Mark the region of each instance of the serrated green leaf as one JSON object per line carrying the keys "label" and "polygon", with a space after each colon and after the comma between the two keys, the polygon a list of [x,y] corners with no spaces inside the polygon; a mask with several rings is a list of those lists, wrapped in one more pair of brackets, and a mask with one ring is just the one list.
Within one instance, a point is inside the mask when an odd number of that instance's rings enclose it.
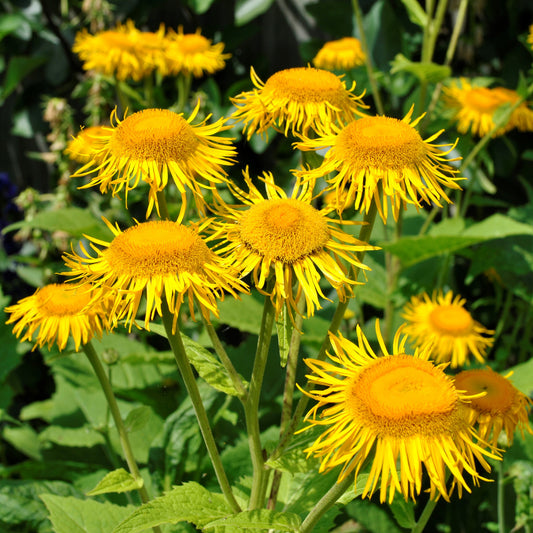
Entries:
{"label": "serrated green leaf", "polygon": [[50,514],[49,518],[54,528],[54,533],[99,533],[112,531],[113,527],[126,518],[136,508],[133,506],[122,507],[108,502],[102,503],[91,500],[84,500],[72,497],[64,497],[47,494],[42,494],[40,497],[44,502]]}
{"label": "serrated green leaf", "polygon": [[147,406],[139,406],[139,407],[132,409],[128,414],[124,422],[125,427],[128,432],[138,431],[144,428],[148,423],[153,412],[152,409]]}
{"label": "serrated green leaf", "polygon": [[288,512],[281,512],[264,509],[256,509],[258,510],[246,511],[210,522],[203,527],[207,530],[220,526],[231,528],[236,528],[235,531],[260,529],[265,530],[272,529],[287,532],[298,531],[301,524],[301,519],[299,515]]}
{"label": "serrated green leaf", "polygon": [[293,326],[288,313],[287,305],[283,305],[282,311],[276,319],[276,327],[278,335],[278,342],[280,359],[280,363],[283,368],[286,366],[289,353],[290,342],[293,328]]}
{"label": "serrated green leaf", "polygon": [[135,533],[143,531],[148,528],[165,524],[175,524],[182,521],[190,522],[201,529],[208,523],[231,514],[231,510],[227,505],[223,496],[209,491],[197,483],[189,482],[174,488],[166,494],[143,505],[114,528],[113,533]]}
{"label": "serrated green leaf", "polygon": [[412,74],[422,81],[432,83],[437,83],[451,76],[451,67],[440,65],[430,62],[413,62],[408,59],[402,54],[397,54],[391,64],[391,75],[400,72],[407,72]]}
{"label": "serrated green leaf", "polygon": [[405,7],[409,18],[413,23],[423,28],[427,25],[427,14],[421,6],[418,0],[401,0]]}
{"label": "serrated green leaf", "polygon": [[132,475],[123,468],[118,469],[110,472],[98,483],[96,487],[87,493],[88,496],[93,496],[108,493],[118,493],[127,492],[140,489],[143,485],[143,481],[135,479]]}
{"label": "serrated green leaf", "polygon": [[399,526],[408,529],[412,529],[416,524],[414,512],[414,505],[412,501],[406,501],[400,497],[396,497],[393,501],[389,506],[395,519]]}

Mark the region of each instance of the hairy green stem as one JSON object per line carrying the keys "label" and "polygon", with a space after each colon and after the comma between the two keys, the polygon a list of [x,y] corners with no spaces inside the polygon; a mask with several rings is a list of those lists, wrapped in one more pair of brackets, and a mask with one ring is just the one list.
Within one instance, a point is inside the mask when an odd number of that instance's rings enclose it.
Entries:
{"label": "hairy green stem", "polygon": [[199,426],[220,487],[229,505],[235,513],[240,512],[241,510],[234,496],[222,463],[215,441],[208,418],[191,365],[187,357],[181,334],[179,330],[174,331],[173,326],[173,315],[169,310],[165,299],[162,304],[162,316],[163,322],[169,343],[174,354],[177,365],[194,408]]}
{"label": "hairy green stem", "polygon": [[[263,506],[266,489],[265,479],[267,472],[265,468],[263,452],[260,437],[259,416],[258,418],[259,403],[263,379],[267,361],[275,315],[275,310],[270,297],[266,295],[264,305],[261,325],[247,399],[244,405],[246,422],[253,472],[253,480],[249,506],[250,511]],[[271,287],[272,279],[269,285]]]}
{"label": "hairy green stem", "polygon": [[178,98],[175,110],[178,114],[184,111],[189,98],[191,86],[192,78],[192,74],[182,74],[184,75],[179,75],[176,81],[177,85],[178,94]]}
{"label": "hairy green stem", "polygon": [[424,508],[418,520],[415,525],[411,530],[411,533],[422,533],[430,518],[437,504],[437,500],[429,499]]}

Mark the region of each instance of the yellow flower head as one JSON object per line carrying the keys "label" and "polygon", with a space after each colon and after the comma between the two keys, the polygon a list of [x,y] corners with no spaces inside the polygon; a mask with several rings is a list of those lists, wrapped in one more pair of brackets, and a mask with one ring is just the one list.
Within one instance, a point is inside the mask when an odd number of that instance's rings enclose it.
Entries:
{"label": "yellow flower head", "polygon": [[353,94],[355,83],[348,89],[342,79],[331,72],[310,67],[283,69],[275,73],[264,84],[258,77],[253,68],[251,70],[251,79],[256,88],[251,91],[244,92],[231,99],[237,109],[232,115],[233,119],[244,123],[243,132],[246,132],[249,140],[254,132],[261,133],[272,127],[287,136],[289,131],[293,134],[307,134],[309,130],[320,132],[327,123],[346,123],[352,120],[355,115],[362,115],[361,108],[367,107],[362,102],[361,97]]}
{"label": "yellow flower head", "polygon": [[529,43],[532,50],[533,50],[533,23],[529,28],[529,33],[527,38],[527,42]]}
{"label": "yellow flower head", "polygon": [[488,348],[493,344],[492,332],[473,319],[470,313],[464,307],[466,300],[450,291],[444,295],[440,292],[435,292],[432,297],[425,293],[419,296],[412,297],[409,303],[405,306],[403,316],[407,323],[404,331],[415,345],[421,349],[431,349],[431,358],[438,362],[450,362],[452,368],[461,367],[468,363],[472,354],[478,362],[483,362]]}
{"label": "yellow flower head", "polygon": [[114,301],[109,317],[114,323],[123,318],[130,329],[134,322],[142,296],[146,298],[145,327],[149,330],[149,322],[157,315],[162,316],[162,304],[164,300],[176,320],[185,296],[187,295],[191,315],[194,319],[194,302],[208,321],[210,312],[218,316],[216,298],[223,299],[225,291],[236,297],[238,291],[246,291],[246,286],[236,278],[223,260],[208,248],[199,233],[209,221],[198,227],[189,227],[166,220],[140,223],[123,231],[105,221],[115,236],[111,243],[90,237],[92,251],[97,252],[94,258],[81,243],[81,255],[74,252],[63,256],[71,271],[65,274],[91,283],[105,294],[110,292]]}
{"label": "yellow flower head", "polygon": [[[304,360],[313,373],[307,377],[312,385],[325,387],[306,394],[318,402],[305,417],[310,426],[324,426],[324,433],[305,451],[321,459],[320,471],[328,471],[342,464],[339,481],[354,474],[356,486],[361,469],[368,461],[371,467],[361,497],[370,497],[379,487],[380,501],[392,502],[397,490],[406,499],[414,499],[422,491],[423,479],[429,478],[430,499],[436,499],[440,494],[447,501],[457,485],[459,497],[464,489],[470,492],[464,473],[468,473],[476,485],[482,477],[476,472],[477,463],[490,472],[486,457],[498,458],[479,445],[475,431],[461,413],[462,401],[470,398],[454,387],[453,382],[443,371],[442,365],[438,367],[428,360],[428,350],[416,351],[413,356],[405,353],[406,336],[400,339],[400,331],[395,336],[392,354],[386,350],[378,325],[375,325],[382,356],[376,355],[358,326],[357,331],[358,343],[354,344],[343,337],[330,336],[334,354],[329,356],[332,362],[309,359]],[[447,474],[447,469],[453,480],[450,488],[446,487]]]}
{"label": "yellow flower head", "polygon": [[76,137],[75,137],[68,143],[64,152],[72,160],[82,163],[87,163],[90,159],[93,153],[98,152],[102,146],[106,133],[104,126],[91,126],[93,127],[82,128]]}
{"label": "yellow flower head", "polygon": [[[214,224],[214,238],[224,238],[220,250],[244,275],[252,273],[255,286],[264,294],[269,294],[278,315],[286,302],[290,312],[296,309],[301,296],[305,298],[308,316],[321,307],[319,298],[326,298],[319,284],[322,277],[336,290],[339,298],[344,301],[351,292],[351,287],[354,283],[342,261],[346,261],[352,268],[367,268],[358,261],[355,253],[374,248],[337,228],[341,221],[327,219],[326,210],[320,211],[311,206],[312,188],[297,181],[290,197],[279,187],[275,185],[273,175],[265,172],[263,180],[266,186],[266,198],[260,193],[245,170],[244,175],[249,192],[245,192],[232,185],[231,189],[242,202],[240,206],[218,205],[217,212],[224,220]],[[270,275],[274,276],[273,289],[267,289]]]}
{"label": "yellow flower head", "polygon": [[[331,147],[325,155],[322,165],[315,169],[305,169],[297,174],[309,178],[317,178],[336,173],[328,182],[330,190],[336,191],[339,212],[346,208],[348,199],[355,209],[368,212],[374,200],[384,222],[388,215],[388,199],[390,199],[393,217],[397,219],[400,209],[410,203],[420,207],[420,200],[441,206],[440,199],[450,202],[444,188],[459,189],[457,170],[448,164],[456,159],[445,159],[455,146],[431,144],[443,132],[439,132],[424,141],[415,128],[422,116],[411,122],[412,108],[403,120],[382,116],[366,117],[353,121],[343,128],[330,123],[319,137],[314,139],[305,139],[295,145],[302,150],[317,150]],[[443,146],[448,147],[446,151],[440,150]]]}
{"label": "yellow flower head", "polygon": [[88,285],[84,284],[66,283],[62,284],[50,284],[36,290],[34,294],[20,300],[15,304],[5,308],[6,312],[11,314],[6,324],[16,323],[13,329],[14,334],[23,341],[36,341],[34,348],[46,345],[50,348],[54,343],[60,351],[66,347],[69,337],[73,339],[76,352],[83,345],[90,341],[93,336],[101,336],[108,323],[107,319],[108,307],[106,297],[97,301],[91,301],[95,291]]}
{"label": "yellow flower head", "polygon": [[[471,130],[472,135],[483,136],[490,132],[495,125],[494,119],[495,113],[505,104],[514,105],[521,99],[516,91],[500,87],[490,88],[473,86],[466,78],[461,78],[459,83],[453,82],[451,86],[444,89],[445,104],[455,112],[454,119],[457,123],[457,131],[464,134]],[[496,135],[501,135],[514,128],[524,131],[533,131],[533,111],[526,102],[522,102],[512,113],[507,123],[497,130]]]}
{"label": "yellow flower head", "polygon": [[149,75],[162,62],[164,45],[164,30],[162,26],[157,33],[143,32],[137,29],[132,21],[128,20],[125,25],[119,24],[113,29],[100,32],[93,35],[88,33],[85,29],[77,33],[72,50],[82,59],[84,70],[92,70],[110,76],[114,76],[119,80],[131,79],[138,81]]}
{"label": "yellow flower head", "polygon": [[477,424],[480,438],[490,441],[495,447],[502,429],[506,433],[508,445],[512,444],[514,438],[515,428],[519,429],[523,438],[524,430],[533,435],[528,418],[532,403],[530,399],[513,386],[507,378],[495,372],[491,368],[462,371],[455,378],[455,387],[469,394],[477,395],[484,392],[485,395],[474,398],[465,405],[468,420],[472,425]]}
{"label": "yellow flower head", "polygon": [[353,37],[347,37],[325,43],[314,58],[313,63],[315,67],[328,70],[349,70],[360,65],[364,64],[366,57],[362,49],[360,41]]}
{"label": "yellow flower head", "polygon": [[114,196],[124,189],[126,195],[142,181],[149,184],[147,218],[155,207],[159,213],[157,194],[168,185],[169,175],[173,180],[182,198],[180,221],[183,216],[187,202],[187,191],[192,191],[198,210],[205,213],[205,201],[203,197],[207,188],[216,193],[216,184],[227,180],[223,166],[232,164],[236,152],[230,139],[216,134],[228,129],[223,118],[212,124],[207,124],[207,118],[198,125],[191,124],[199,111],[199,104],[188,119],[169,110],[159,109],[146,109],[120,120],[114,110],[111,116],[112,126],[104,128],[100,146],[92,151],[88,163],[74,173],[73,177],[95,174],[84,188],[99,185],[101,193],[111,189]]}
{"label": "yellow flower head", "polygon": [[212,74],[225,67],[225,61],[231,57],[231,54],[223,53],[224,43],[212,44],[212,41],[201,35],[199,30],[193,34],[184,34],[181,26],[177,33],[170,29],[167,35],[167,46],[165,52],[166,70],[165,74],[175,75],[179,74],[192,75],[196,77],[200,77],[206,74]]}

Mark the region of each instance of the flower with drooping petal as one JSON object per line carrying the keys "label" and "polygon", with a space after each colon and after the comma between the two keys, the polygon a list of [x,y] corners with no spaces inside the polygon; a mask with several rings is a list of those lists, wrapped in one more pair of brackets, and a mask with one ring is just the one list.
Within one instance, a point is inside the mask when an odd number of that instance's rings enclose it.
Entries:
{"label": "flower with drooping petal", "polygon": [[[320,285],[322,279],[334,288],[340,300],[344,301],[352,292],[351,288],[354,283],[343,261],[351,268],[367,268],[357,259],[357,253],[375,249],[338,228],[341,222],[327,217],[328,210],[319,211],[311,203],[313,186],[303,185],[297,180],[290,197],[276,185],[272,173],[265,173],[263,178],[266,188],[266,197],[254,185],[246,169],[244,176],[249,192],[245,192],[233,185],[229,185],[232,191],[242,204],[237,206],[219,205],[215,211],[223,220],[213,224],[214,238],[223,239],[219,250],[243,275],[252,274],[254,284],[259,291],[270,296],[278,315],[286,302],[289,311],[297,310],[299,299],[304,296],[308,317],[321,307],[320,298],[326,298]],[[274,277],[272,289],[268,289],[269,276]]]}
{"label": "flower with drooping petal", "polygon": [[[459,189],[457,171],[450,163],[460,158],[446,159],[455,145],[439,145],[432,142],[443,132],[441,131],[424,140],[415,128],[422,116],[412,121],[412,108],[403,120],[382,116],[366,117],[355,120],[343,128],[330,123],[317,138],[308,138],[296,143],[296,147],[304,151],[330,148],[325,155],[323,162],[318,168],[299,171],[298,175],[311,179],[326,177],[328,189],[336,192],[339,213],[348,206],[346,202],[350,200],[356,210],[367,212],[374,201],[382,219],[387,220],[389,199],[393,216],[397,220],[400,209],[409,203],[420,207],[423,201],[441,206],[441,200],[451,203],[444,188]],[[332,172],[334,177],[327,177]]]}
{"label": "flower with drooping petal", "polygon": [[181,196],[181,209],[179,220],[183,217],[187,203],[187,191],[192,192],[197,209],[204,215],[206,204],[204,198],[207,190],[216,193],[216,185],[228,181],[223,166],[233,164],[236,152],[231,139],[217,134],[228,129],[224,117],[211,124],[207,123],[208,117],[199,124],[192,124],[199,110],[199,103],[187,120],[182,114],[163,109],[148,109],[137,112],[120,120],[115,109],[111,116],[112,127],[105,127],[103,134],[99,137],[100,147],[92,151],[90,159],[84,166],[74,173],[73,177],[92,175],[88,184],[82,187],[98,186],[103,193],[110,189],[114,196],[124,189],[126,195],[142,181],[149,184],[147,218],[155,207],[159,213],[158,193],[164,190],[171,177]]}
{"label": "flower with drooping petal", "polygon": [[494,341],[492,336],[494,332],[487,329],[474,319],[470,313],[465,307],[466,299],[449,291],[444,296],[442,292],[434,292],[431,298],[427,293],[412,297],[409,303],[405,306],[403,316],[407,323],[405,328],[405,332],[416,346],[422,349],[431,348],[432,358],[437,362],[450,362],[452,368],[461,367],[468,363],[471,355],[479,362],[484,363],[487,350],[491,347]]}
{"label": "flower with drooping petal", "polygon": [[513,443],[515,430],[519,429],[524,438],[524,430],[533,435],[533,430],[529,424],[529,414],[532,404],[531,399],[516,388],[508,378],[512,372],[505,377],[488,368],[462,371],[455,376],[455,387],[471,395],[482,395],[472,399],[465,405],[468,421],[473,425],[477,425],[480,438],[489,441],[495,448],[501,431],[505,431],[509,447]]}
{"label": "flower with drooping petal", "polygon": [[74,252],[65,254],[64,258],[71,271],[64,274],[91,284],[105,293],[113,294],[113,304],[109,318],[115,323],[123,318],[130,328],[134,324],[142,296],[146,301],[144,324],[147,329],[156,315],[162,316],[162,305],[166,303],[176,322],[184,297],[188,297],[189,310],[193,319],[195,303],[207,321],[211,313],[218,317],[217,299],[223,299],[226,292],[237,298],[237,292],[246,292],[246,285],[234,276],[234,272],[224,260],[208,248],[200,233],[210,221],[205,221],[202,225],[189,227],[168,220],[139,223],[123,231],[105,220],[114,237],[111,243],[90,237],[90,246],[96,257],[80,244],[81,254]]}
{"label": "flower with drooping petal", "polygon": [[89,284],[63,283],[61,284],[50,284],[38,289],[31,295],[20,300],[16,304],[6,307],[5,311],[11,315],[5,324],[16,323],[12,331],[22,341],[36,342],[34,348],[46,345],[50,348],[55,343],[60,351],[66,347],[68,339],[72,338],[76,352],[94,336],[101,337],[104,330],[108,328],[107,312],[109,308],[106,296],[93,302],[94,290]]}
{"label": "flower with drooping petal", "polygon": [[354,94],[355,81],[348,90],[343,79],[328,71],[309,67],[292,68],[279,71],[273,74],[264,84],[251,67],[251,78],[255,88],[251,91],[246,91],[231,99],[237,109],[230,117],[244,124],[243,131],[249,140],[253,133],[264,133],[271,127],[287,136],[290,131],[293,135],[300,134],[307,135],[309,131],[320,132],[326,124],[333,123],[344,124],[363,114],[361,110],[366,107],[362,102],[361,97]]}
{"label": "flower with drooping petal", "polygon": [[351,37],[347,37],[336,40],[326,42],[316,55],[312,61],[314,66],[321,69],[332,70],[348,70],[364,64],[366,57],[362,49],[361,43],[357,38]]}
{"label": "flower with drooping petal", "polygon": [[[381,502],[392,502],[397,491],[407,500],[416,498],[424,488],[425,480],[429,481],[429,497],[434,500],[441,496],[448,501],[456,486],[460,497],[463,489],[471,492],[464,475],[469,473],[475,485],[483,478],[478,472],[479,465],[490,472],[487,457],[500,458],[484,444],[480,445],[476,432],[462,415],[462,404],[471,398],[456,388],[451,378],[444,373],[443,365],[437,366],[429,359],[429,350],[415,350],[413,356],[405,352],[406,337],[401,338],[399,330],[395,336],[392,352],[388,353],[377,323],[376,332],[382,356],[376,355],[358,325],[356,344],[341,336],[329,335],[334,353],[329,356],[331,361],[304,359],[313,373],[307,376],[311,385],[321,387],[305,393],[317,402],[306,416],[307,426],[303,431],[315,426],[323,427],[324,431],[306,451],[321,460],[320,472],[326,472],[342,464],[339,481],[353,475],[357,489],[362,467],[368,463],[370,468],[361,497],[370,497],[378,489]],[[451,486],[447,486],[448,475],[452,480]]]}
{"label": "flower with drooping petal", "polygon": [[90,126],[92,127],[82,128],[78,134],[68,143],[64,151],[70,159],[82,163],[87,163],[91,158],[93,154],[100,151],[103,143],[103,138],[105,138],[105,126]]}

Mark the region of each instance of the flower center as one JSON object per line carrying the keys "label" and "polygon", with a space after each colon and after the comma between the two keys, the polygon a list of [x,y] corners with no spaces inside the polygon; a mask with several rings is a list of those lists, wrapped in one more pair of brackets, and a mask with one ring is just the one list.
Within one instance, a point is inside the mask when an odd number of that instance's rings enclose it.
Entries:
{"label": "flower center", "polygon": [[406,123],[394,118],[378,116],[379,117],[365,117],[354,121],[349,124],[339,133],[336,143],[336,151],[337,157],[344,159],[357,168],[371,168],[385,170],[398,170],[408,167],[412,167],[423,161],[426,151],[423,140],[415,129]]}
{"label": "flower center", "polygon": [[442,432],[449,424],[450,416],[457,406],[458,396],[454,387],[443,371],[428,361],[404,354],[381,357],[359,374],[348,392],[348,399],[347,403],[352,410],[354,417],[373,427],[378,434],[385,433],[394,436],[406,437],[416,433],[431,435]]}
{"label": "flower center", "polygon": [[197,34],[189,34],[187,35],[183,35],[182,39],[179,40],[179,44],[182,51],[187,54],[193,54],[200,53],[204,52],[209,49],[210,44],[208,39],[201,35]]}
{"label": "flower center", "polygon": [[309,67],[286,69],[273,74],[266,82],[264,88],[265,93],[269,93],[275,98],[280,98],[299,103],[321,103],[327,101],[334,105],[344,100],[344,87],[340,79],[334,74],[330,72]]}
{"label": "flower center", "polygon": [[36,295],[37,305],[43,315],[52,316],[71,316],[79,314],[89,303],[91,298],[91,292],[86,288],[78,288],[64,284],[50,284],[40,289]]}
{"label": "flower center", "polygon": [[482,87],[474,88],[466,93],[465,100],[467,105],[476,110],[483,113],[488,113],[492,114],[499,107],[506,102],[510,101],[508,96],[500,91]]}
{"label": "flower center", "polygon": [[170,221],[149,221],[129,228],[115,237],[108,249],[103,252],[112,270],[120,276],[128,276],[134,278],[148,278],[167,275],[178,275],[183,272],[194,273],[202,273],[204,265],[211,261],[211,252],[200,236],[188,228]]}
{"label": "flower center", "polygon": [[273,199],[256,204],[243,214],[240,225],[240,235],[243,242],[260,255],[287,263],[294,262],[323,248],[329,237],[329,232],[326,221],[317,209],[302,201],[294,199]]}
{"label": "flower center", "polygon": [[455,378],[455,385],[458,390],[465,390],[469,394],[478,394],[482,392],[486,392],[485,396],[471,400],[470,405],[479,412],[486,413],[506,413],[512,405],[515,397],[515,390],[509,381],[492,370],[474,370],[464,371],[458,374]]}
{"label": "flower center", "polygon": [[110,148],[113,155],[118,158],[124,158],[138,160],[149,160],[164,163],[170,161],[186,161],[195,151],[199,141],[189,123],[180,115],[169,110],[155,109],[148,109],[131,115],[118,125],[110,139]]}
{"label": "flower center", "polygon": [[440,305],[431,311],[429,318],[431,324],[436,330],[443,334],[455,336],[463,336],[468,334],[471,332],[473,324],[473,320],[469,312],[462,307],[457,305]]}

